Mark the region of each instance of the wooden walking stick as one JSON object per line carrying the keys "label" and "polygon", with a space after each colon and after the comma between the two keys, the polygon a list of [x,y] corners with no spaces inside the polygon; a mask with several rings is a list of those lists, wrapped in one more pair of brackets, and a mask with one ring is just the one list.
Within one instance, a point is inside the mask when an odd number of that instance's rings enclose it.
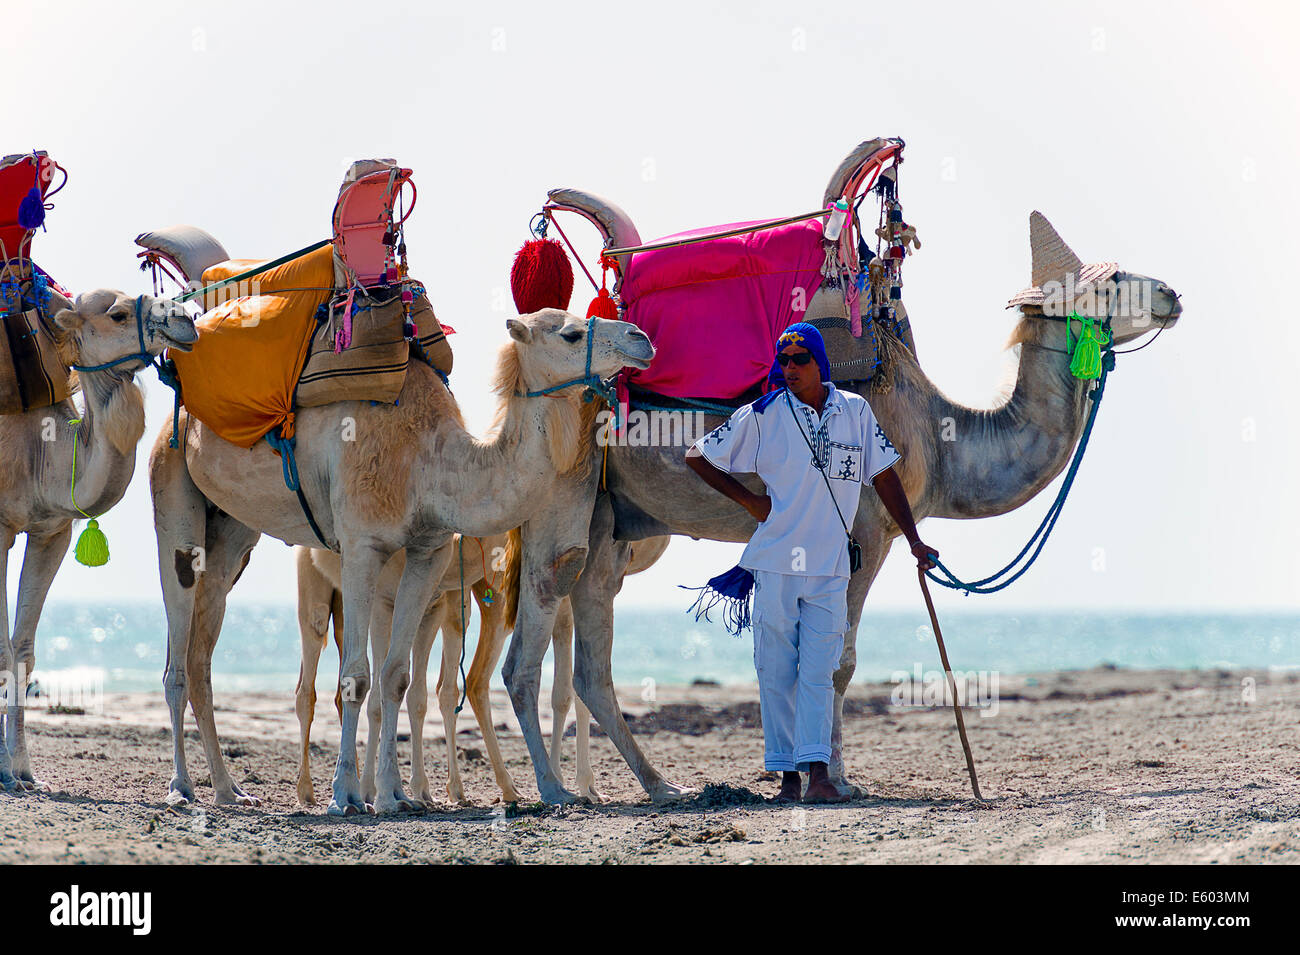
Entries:
{"label": "wooden walking stick", "polygon": [[939,652],[952,696],[954,712],[975,799],[983,800],[977,778],[972,753],[965,729],[961,706],[957,693],[955,680],[952,674],[941,632],[925,576],[925,570],[918,564],[918,577],[937,641]]}

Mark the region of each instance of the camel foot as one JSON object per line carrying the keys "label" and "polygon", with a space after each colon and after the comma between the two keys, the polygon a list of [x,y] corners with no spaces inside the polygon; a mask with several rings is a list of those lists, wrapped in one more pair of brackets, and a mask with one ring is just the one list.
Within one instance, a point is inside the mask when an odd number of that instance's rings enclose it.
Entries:
{"label": "camel foot", "polygon": [[232,784],[231,790],[217,793],[215,799],[215,805],[221,806],[226,805],[234,805],[248,807],[257,807],[261,805],[261,799],[245,792],[237,785]]}
{"label": "camel foot", "polygon": [[[6,771],[0,772],[0,790],[16,793],[24,791],[20,780],[10,772]],[[1,742],[0,746],[4,746]]]}
{"label": "camel foot", "polygon": [[19,774],[17,777],[18,785],[22,791],[29,792],[33,792],[48,793],[52,791],[50,786],[47,782],[35,778],[26,774]]}
{"label": "camel foot", "polygon": [[377,814],[387,814],[420,812],[425,810],[427,806],[417,800],[408,797],[400,786],[392,790],[381,793],[376,799],[373,805],[373,811]]}
{"label": "camel foot", "polygon": [[335,816],[349,816],[368,813],[374,811],[362,797],[355,769],[341,761],[334,776],[332,798],[326,813]]}
{"label": "camel foot", "polygon": [[305,784],[299,783],[297,790],[297,798],[299,806],[313,806],[317,804],[313,786],[309,782]]}
{"label": "camel foot", "polygon": [[449,784],[447,788],[447,804],[464,806],[469,804],[461,785],[454,785]]}
{"label": "camel foot", "polygon": [[581,798],[586,801],[597,805],[604,804],[607,800],[595,787],[594,782],[588,783],[580,783],[577,788]]}
{"label": "camel foot", "polygon": [[195,801],[193,786],[190,780],[174,776],[170,783],[166,801],[168,807],[182,808]]}
{"label": "camel foot", "polygon": [[[542,802],[552,805],[570,805],[579,801],[579,797],[575,794],[564,788],[562,784],[556,783],[549,783],[545,785],[539,785],[539,794]],[[508,803],[512,800],[504,800]]]}
{"label": "camel foot", "polygon": [[655,804],[671,803],[696,794],[699,790],[689,787],[676,785],[666,780],[662,780],[650,790],[649,795]]}
{"label": "camel foot", "polygon": [[861,799],[870,797],[867,788],[842,777],[828,779],[829,783],[833,786],[837,794],[851,800]]}

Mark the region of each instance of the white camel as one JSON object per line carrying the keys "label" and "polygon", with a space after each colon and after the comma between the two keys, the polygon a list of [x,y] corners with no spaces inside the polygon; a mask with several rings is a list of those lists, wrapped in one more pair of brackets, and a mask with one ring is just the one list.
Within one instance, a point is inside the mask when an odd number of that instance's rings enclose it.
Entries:
{"label": "white camel", "polygon": [[[595,490],[594,403],[580,401],[587,375],[609,376],[625,365],[647,368],[654,348],[644,334],[628,323],[596,319],[585,321],[560,310],[549,309],[505,321],[511,339],[501,350],[493,386],[501,402],[493,435],[486,442],[467,433],[454,398],[431,368],[413,361],[396,405],[352,401],[299,410],[296,421],[298,471],[302,490],[324,538],[341,556],[344,617],[342,730],[329,813],[346,815],[367,811],[355,754],[360,708],[372,686],[366,643],[377,585],[387,560],[404,548],[405,562],[394,598],[392,636],[374,691],[382,693],[375,810],[382,812],[419,808],[403,789],[396,756],[396,715],[410,680],[411,655],[417,631],[452,556],[452,532],[488,537],[523,525],[525,537],[535,532],[560,546],[549,558],[552,594],[567,593],[585,552],[588,527],[571,519]],[[171,716],[175,773],[169,787],[169,802],[180,804],[195,798],[184,754],[183,716],[186,700],[192,703],[218,803],[257,803],[225,771],[212,712],[210,662],[230,589],[263,532],[295,545],[320,546],[294,494],[285,488],[280,461],[266,444],[245,451],[225,441],[186,414],[181,414],[182,448],[171,449],[162,435],[151,456],[151,480],[160,569],[168,619],[168,662],[164,686]]]}
{"label": "white camel", "polygon": [[0,673],[6,674],[5,699],[0,705],[5,725],[4,742],[0,747],[0,787],[11,790],[42,788],[32,770],[24,729],[25,691],[35,664],[35,641],[37,626],[48,591],[67,551],[74,520],[103,514],[120,501],[134,473],[136,448],[145,427],[144,400],[133,376],[167,347],[188,351],[198,336],[191,318],[181,306],[145,295],[138,299],[116,290],[102,289],[79,296],[74,304],[51,290],[52,313],[46,323],[65,364],[85,367],[77,376],[83,407],[79,409],[72,398],[53,406],[0,417],[0,561],[0,583],[7,579],[8,555],[18,535],[27,534],[12,639],[8,627],[7,588],[0,588]]}

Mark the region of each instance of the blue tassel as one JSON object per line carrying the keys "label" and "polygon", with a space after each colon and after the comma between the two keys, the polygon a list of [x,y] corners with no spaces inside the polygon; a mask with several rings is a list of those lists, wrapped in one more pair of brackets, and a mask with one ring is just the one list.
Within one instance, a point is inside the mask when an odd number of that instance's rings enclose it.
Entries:
{"label": "blue tassel", "polygon": [[45,209],[43,196],[39,187],[33,187],[26,196],[21,200],[18,212],[18,224],[25,230],[33,230],[42,226],[45,220]]}
{"label": "blue tassel", "polygon": [[720,602],[723,608],[723,623],[728,632],[735,636],[740,636],[743,630],[751,628],[750,600],[754,581],[753,573],[737,565],[730,570],[709,580],[705,586],[693,588],[678,585],[682,589],[699,591],[699,596],[686,612],[695,612],[695,620],[703,619],[712,623],[709,613]]}

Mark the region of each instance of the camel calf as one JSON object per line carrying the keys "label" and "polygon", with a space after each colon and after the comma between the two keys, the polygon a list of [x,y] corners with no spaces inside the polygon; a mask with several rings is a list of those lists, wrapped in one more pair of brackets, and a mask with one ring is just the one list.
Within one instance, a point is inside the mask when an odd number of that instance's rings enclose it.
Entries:
{"label": "camel calf", "polygon": [[[459,534],[455,545],[459,551],[439,583],[438,592],[422,620],[412,650],[412,676],[406,699],[411,730],[413,795],[426,802],[433,802],[423,760],[423,729],[427,706],[427,668],[432,646],[440,629],[444,634],[442,661],[436,690],[443,719],[448,763],[447,796],[452,803],[466,802],[459,772],[455,741],[459,697],[457,674],[464,637],[461,609],[466,599],[462,584]],[[476,600],[480,613],[480,636],[466,679],[466,696],[473,710],[504,802],[518,802],[520,797],[502,756],[493,725],[489,697],[490,680],[505,644],[503,573],[506,534],[483,539],[464,537],[464,586]],[[328,641],[332,623],[336,646],[340,644],[342,623],[339,556],[328,551],[303,547],[297,549],[298,611],[303,657],[296,694],[296,711],[300,727],[301,751],[297,791],[300,804],[315,804],[309,764],[310,729],[316,700],[315,681],[320,653]],[[573,614],[567,598],[560,606],[552,634],[555,669],[552,691],[553,725],[550,750],[551,761],[558,766],[569,707],[576,703],[577,735],[577,790],[591,801],[602,801],[590,766],[589,751],[590,713],[573,691]],[[381,661],[387,652],[393,602],[405,559],[401,551],[386,565],[379,579],[370,630],[374,661]],[[371,693],[368,703],[369,730],[361,786],[368,801],[373,795],[379,694]],[[624,575],[641,572],[654,564],[667,548],[668,536],[637,542]],[[341,708],[341,689],[336,691],[336,707]]]}

